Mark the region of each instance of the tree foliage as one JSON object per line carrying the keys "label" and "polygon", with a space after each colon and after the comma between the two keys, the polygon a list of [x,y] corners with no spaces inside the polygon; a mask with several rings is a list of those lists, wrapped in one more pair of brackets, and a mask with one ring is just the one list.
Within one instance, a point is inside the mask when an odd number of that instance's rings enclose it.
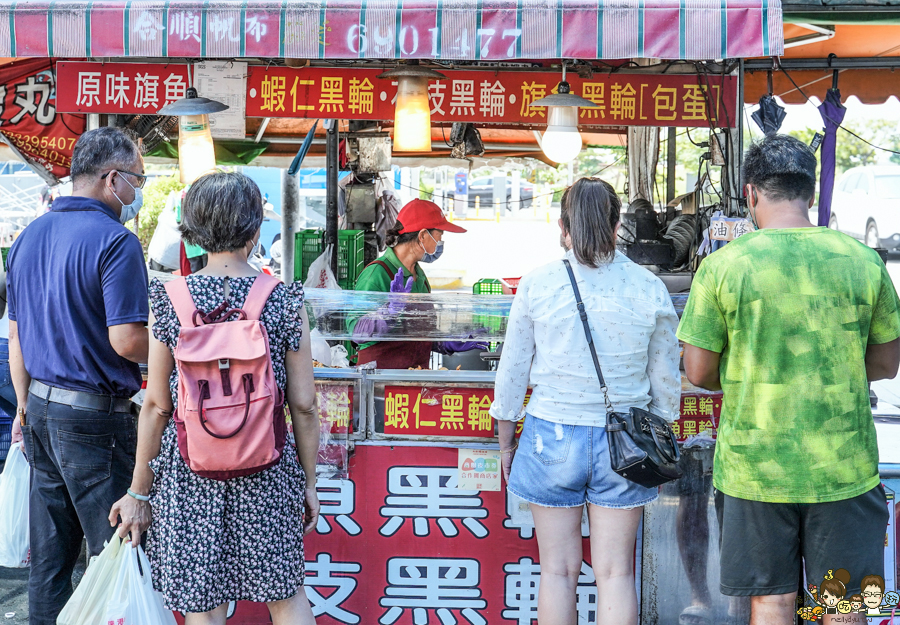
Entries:
{"label": "tree foliage", "polygon": [[139,227],[138,236],[146,254],[149,243],[156,229],[159,216],[165,205],[170,192],[183,189],[185,185],[180,182],[177,175],[165,177],[158,177],[148,184],[143,193],[144,197],[143,205],[139,215]]}
{"label": "tree foliage", "polygon": [[[887,161],[900,165],[900,155],[892,153],[888,159],[886,153],[870,145],[842,129],[837,130],[835,157],[836,172],[838,176],[848,169],[859,166],[872,165]],[[873,120],[865,123],[853,122],[842,124],[849,130],[874,145],[895,151],[900,152],[900,135],[897,122],[888,120]],[[788,133],[807,143],[811,142],[817,130],[807,129],[805,130]]]}

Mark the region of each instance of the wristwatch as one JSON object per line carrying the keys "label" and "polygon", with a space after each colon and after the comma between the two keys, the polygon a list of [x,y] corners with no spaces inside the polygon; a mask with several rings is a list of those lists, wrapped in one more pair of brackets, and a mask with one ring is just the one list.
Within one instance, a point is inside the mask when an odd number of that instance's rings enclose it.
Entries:
{"label": "wristwatch", "polygon": [[20,426],[26,426],[25,419],[26,413],[26,409],[22,407],[17,407],[16,414],[20,422]]}

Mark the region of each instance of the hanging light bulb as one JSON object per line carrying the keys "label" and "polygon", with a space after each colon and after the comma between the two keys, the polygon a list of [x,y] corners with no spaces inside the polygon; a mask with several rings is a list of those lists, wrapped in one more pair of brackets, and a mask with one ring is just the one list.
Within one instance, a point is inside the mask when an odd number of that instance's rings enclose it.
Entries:
{"label": "hanging light bulb", "polygon": [[159,115],[179,116],[179,137],[178,144],[180,179],[183,184],[190,184],[205,173],[214,170],[216,165],[214,147],[209,124],[209,114],[227,110],[228,106],[215,100],[199,97],[195,88],[189,87],[184,98],[171,103],[160,110]]}
{"label": "hanging light bulb", "polygon": [[421,67],[414,61],[381,74],[377,78],[396,80],[398,84],[393,141],[393,150],[401,152],[430,152],[432,148],[431,143],[431,127],[430,114],[431,108],[428,90],[430,80],[441,80],[447,77],[439,72]]}
{"label": "hanging light bulb", "polygon": [[547,115],[548,125],[542,137],[541,144],[542,151],[551,160],[557,163],[566,163],[577,157],[582,148],[582,139],[578,129],[579,107],[597,108],[597,104],[580,96],[570,93],[571,88],[565,78],[566,74],[566,65],[563,61],[563,74],[556,93],[532,102],[529,107],[547,107]]}

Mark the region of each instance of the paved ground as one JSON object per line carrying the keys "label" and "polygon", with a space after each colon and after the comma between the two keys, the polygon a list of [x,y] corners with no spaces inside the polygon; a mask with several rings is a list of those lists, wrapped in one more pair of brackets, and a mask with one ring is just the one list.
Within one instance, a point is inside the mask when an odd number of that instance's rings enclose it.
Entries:
{"label": "paved ground", "polygon": [[[12,569],[0,567],[0,625],[28,625],[27,585],[29,569]],[[83,551],[72,580],[77,584],[83,575],[85,566],[85,555]]]}
{"label": "paved ground", "polygon": [[0,623],[18,624],[24,625],[28,623],[27,597],[27,589],[28,569],[14,569],[0,568]]}

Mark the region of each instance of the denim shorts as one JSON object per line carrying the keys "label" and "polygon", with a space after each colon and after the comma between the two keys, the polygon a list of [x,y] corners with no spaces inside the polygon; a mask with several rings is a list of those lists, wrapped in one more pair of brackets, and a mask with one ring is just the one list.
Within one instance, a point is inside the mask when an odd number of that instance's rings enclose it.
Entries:
{"label": "denim shorts", "polygon": [[658,498],[658,488],[647,488],[618,475],[611,469],[606,429],[602,427],[558,424],[527,415],[511,471],[509,491],[527,502],[546,507],[577,507],[587,503],[606,508],[631,508],[643,506]]}

